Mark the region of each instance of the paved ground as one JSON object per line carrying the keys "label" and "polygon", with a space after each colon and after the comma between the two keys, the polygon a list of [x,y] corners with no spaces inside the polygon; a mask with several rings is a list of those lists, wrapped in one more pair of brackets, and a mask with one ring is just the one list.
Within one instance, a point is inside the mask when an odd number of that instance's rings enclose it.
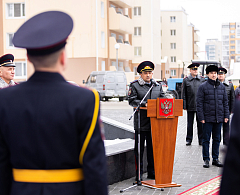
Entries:
{"label": "paved ground", "polygon": [[[198,142],[196,132],[196,123],[194,126],[194,138],[191,146],[185,146],[186,126],[186,113],[184,110],[183,116],[179,117],[176,146],[175,155],[174,168],[173,173],[173,177],[172,181],[183,185],[180,187],[170,188],[166,188],[162,191],[140,186],[132,188],[128,190],[121,194],[129,195],[127,194],[136,195],[138,194],[143,195],[155,195],[159,194],[164,195],[171,195],[178,194],[188,189],[208,180],[221,174],[222,169],[211,165],[209,169],[203,168],[202,151],[202,147],[198,145]],[[133,125],[133,122],[128,120],[132,113],[132,108],[129,106],[127,101],[119,102],[115,99],[113,99],[108,102],[101,102],[101,114],[104,116],[118,121],[129,125]],[[119,191],[133,185],[135,177],[124,181],[109,185],[109,194],[112,195],[121,193]],[[220,161],[223,161],[224,155],[224,147],[221,142],[220,151]],[[143,176],[143,180],[147,180],[145,173]],[[210,150],[211,153],[211,147]]]}

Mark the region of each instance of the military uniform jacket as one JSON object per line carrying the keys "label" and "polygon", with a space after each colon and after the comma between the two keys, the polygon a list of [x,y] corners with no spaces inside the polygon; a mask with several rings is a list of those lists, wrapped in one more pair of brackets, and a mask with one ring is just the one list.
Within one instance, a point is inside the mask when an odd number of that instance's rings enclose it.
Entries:
{"label": "military uniform jacket", "polygon": [[231,123],[231,128],[230,139],[224,164],[221,183],[220,191],[220,195],[223,195],[238,194],[239,190],[239,185],[240,179],[239,174],[240,176],[240,165],[239,167],[240,161],[240,134],[239,132],[240,122],[239,118],[240,114],[240,101],[237,100],[235,105],[234,112]]}
{"label": "military uniform jacket", "polygon": [[[0,114],[1,118],[0,127],[0,195],[83,195],[107,195],[106,167],[106,161],[104,145],[101,137],[99,115],[99,105],[98,96],[90,90],[72,85],[66,82],[59,73],[35,72],[33,76],[26,82],[18,85],[0,90]],[[81,168],[83,170],[84,180],[75,182],[59,183],[44,183],[16,182],[12,177],[12,169],[48,170],[71,169]]]}
{"label": "military uniform jacket", "polygon": [[187,111],[197,111],[196,105],[196,101],[197,91],[200,85],[205,82],[205,78],[198,75],[197,74],[196,78],[192,77],[191,73],[189,76],[183,79],[182,90],[183,108],[183,109],[187,109]]}
{"label": "military uniform jacket", "polygon": [[[134,81],[130,84],[128,97],[129,105],[131,105],[133,107],[137,107],[138,105],[144,97],[147,92],[152,85],[152,83],[148,84],[145,83],[141,78],[139,79]],[[156,83],[155,82],[154,86],[150,92],[142,103],[141,107],[145,107],[145,103],[146,104],[148,99],[156,99],[159,97],[165,97],[164,93],[160,84]],[[143,131],[149,131],[151,130],[150,119],[151,118],[147,117],[147,110],[142,110],[141,108],[140,113],[140,130]],[[138,130],[138,116],[137,111],[134,116],[134,129],[137,130]]]}
{"label": "military uniform jacket", "polygon": [[235,99],[235,94],[233,84],[228,81],[224,81],[223,84],[225,87],[227,93],[228,99],[229,113],[230,115],[232,111],[233,112],[234,105]]}

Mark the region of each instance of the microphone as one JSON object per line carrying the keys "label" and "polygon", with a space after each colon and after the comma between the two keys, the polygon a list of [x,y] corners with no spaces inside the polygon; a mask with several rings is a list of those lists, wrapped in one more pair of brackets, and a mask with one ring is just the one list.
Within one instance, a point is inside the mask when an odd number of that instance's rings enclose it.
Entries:
{"label": "microphone", "polygon": [[160,85],[153,79],[150,79],[151,83],[155,85],[156,86]]}

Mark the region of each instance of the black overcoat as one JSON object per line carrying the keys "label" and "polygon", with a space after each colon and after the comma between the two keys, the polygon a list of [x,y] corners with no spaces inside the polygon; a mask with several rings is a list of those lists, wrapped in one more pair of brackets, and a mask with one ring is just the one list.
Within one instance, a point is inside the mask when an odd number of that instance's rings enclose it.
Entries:
{"label": "black overcoat", "polygon": [[[57,73],[41,72],[35,72],[31,78],[26,82],[15,86],[0,90],[0,160],[0,195],[7,195],[78,195],[82,194],[93,195],[107,195],[106,167],[106,162],[105,151],[100,127],[99,114],[99,103],[97,96],[90,90],[72,85],[65,81],[63,77]],[[45,183],[17,182],[12,179],[12,168],[16,169],[45,170],[73,169],[80,168],[83,170],[84,180],[76,182],[60,183]],[[87,134],[90,138],[83,156],[83,158],[80,156]],[[92,125],[93,133],[89,135],[91,123]]]}

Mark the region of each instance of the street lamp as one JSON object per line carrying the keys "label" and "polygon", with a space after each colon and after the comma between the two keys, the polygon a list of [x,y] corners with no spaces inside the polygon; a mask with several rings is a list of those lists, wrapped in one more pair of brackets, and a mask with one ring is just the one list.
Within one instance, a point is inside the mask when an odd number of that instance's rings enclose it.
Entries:
{"label": "street lamp", "polygon": [[116,51],[116,58],[117,70],[118,72],[118,50],[120,47],[120,46],[117,42],[114,47],[115,47]]}

